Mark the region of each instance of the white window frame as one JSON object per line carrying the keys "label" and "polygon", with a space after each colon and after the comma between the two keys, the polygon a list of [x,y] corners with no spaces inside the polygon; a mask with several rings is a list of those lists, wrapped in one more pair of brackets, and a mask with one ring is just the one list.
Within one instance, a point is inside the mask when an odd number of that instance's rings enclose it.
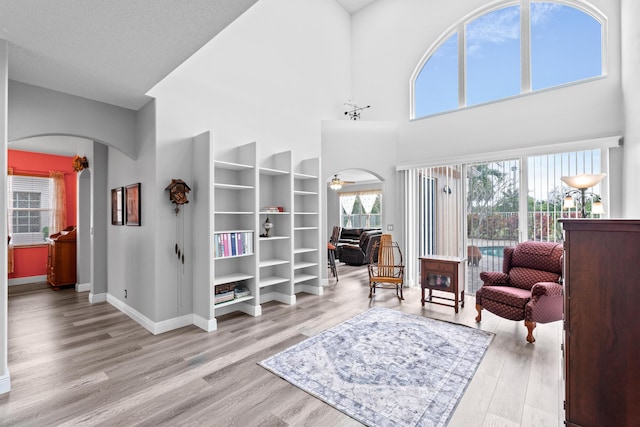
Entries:
{"label": "white window frame", "polygon": [[[382,197],[383,193],[382,190],[362,190],[364,191],[344,192],[339,194],[339,200],[343,195],[348,194],[354,194],[357,200],[360,196],[360,194],[372,193],[376,192],[380,202],[380,214],[370,214],[369,217],[379,217],[380,221],[380,227],[369,227],[372,228],[382,228]],[[344,227],[344,219],[342,203],[341,200],[339,204],[340,214],[339,212],[340,220],[340,225]],[[354,213],[351,215],[352,219],[357,216],[366,218],[367,214],[363,212],[361,213]],[[360,227],[354,227],[357,228],[365,228],[365,225]]]}
{"label": "white window frame", "polygon": [[[477,10],[466,16],[443,32],[427,50],[418,63],[409,80],[410,120],[417,120],[467,108],[479,106],[527,95],[533,93],[538,93],[607,77],[608,71],[608,19],[602,12],[588,3],[578,0],[504,0],[486,6]],[[555,3],[575,8],[591,16],[601,24],[601,63],[602,74],[593,77],[533,91],[531,81],[530,23],[530,3]],[[470,106],[466,106],[466,24],[484,15],[508,6],[520,4],[520,32],[521,54],[521,93],[516,95]],[[458,108],[454,110],[449,110],[418,117],[416,117],[416,101],[415,84],[425,64],[440,47],[454,32],[458,32]]]}
{"label": "white window frame", "polygon": [[[41,227],[51,227],[53,212],[53,200],[54,196],[53,191],[52,178],[38,176],[16,175],[12,175],[9,181],[11,184],[16,180],[20,181],[31,180],[32,182],[31,186],[34,191],[30,191],[24,183],[23,186],[17,185],[13,185],[7,192],[8,220],[13,222],[16,212],[49,212],[49,224],[41,223]],[[39,208],[13,208],[13,194],[19,192],[37,192],[38,188],[42,194],[48,194],[48,206],[41,205]],[[12,223],[11,230],[11,244],[15,246],[31,246],[35,245],[46,244],[45,236],[42,230],[35,232],[17,232],[13,230],[14,226]],[[41,196],[41,203],[47,204],[47,196]]]}

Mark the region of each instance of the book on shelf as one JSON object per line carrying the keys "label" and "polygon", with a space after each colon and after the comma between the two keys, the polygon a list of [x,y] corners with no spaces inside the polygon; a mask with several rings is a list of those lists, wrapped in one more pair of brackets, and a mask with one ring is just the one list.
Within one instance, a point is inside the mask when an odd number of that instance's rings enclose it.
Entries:
{"label": "book on shelf", "polygon": [[228,257],[251,254],[253,253],[253,232],[225,232],[223,233],[214,233],[215,258]]}
{"label": "book on shelf", "polygon": [[216,304],[229,301],[235,299],[235,295],[234,291],[229,291],[227,292],[219,293],[214,296],[214,303]]}
{"label": "book on shelf", "polygon": [[250,295],[250,293],[249,289],[246,288],[241,286],[236,286],[234,289],[235,298],[239,298]]}
{"label": "book on shelf", "polygon": [[284,207],[280,206],[265,206],[260,209],[261,214],[262,213],[279,213],[284,212]]}

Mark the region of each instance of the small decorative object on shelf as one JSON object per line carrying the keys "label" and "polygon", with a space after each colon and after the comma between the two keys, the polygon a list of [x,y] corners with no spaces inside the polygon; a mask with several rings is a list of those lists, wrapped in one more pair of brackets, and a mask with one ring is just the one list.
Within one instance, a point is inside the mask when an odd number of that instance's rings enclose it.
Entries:
{"label": "small decorative object on shelf", "polygon": [[265,233],[260,236],[262,237],[270,237],[269,235],[270,231],[273,227],[273,223],[270,222],[269,218],[268,216],[263,224],[263,228],[265,229]]}
{"label": "small decorative object on shelf", "polygon": [[75,155],[72,161],[72,165],[74,170],[77,172],[79,172],[83,170],[89,166],[86,156],[80,157],[79,155]]}

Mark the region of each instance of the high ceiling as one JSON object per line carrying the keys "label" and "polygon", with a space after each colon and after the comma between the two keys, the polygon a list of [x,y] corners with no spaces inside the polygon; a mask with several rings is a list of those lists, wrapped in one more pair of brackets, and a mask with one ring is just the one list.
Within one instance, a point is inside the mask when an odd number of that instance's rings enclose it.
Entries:
{"label": "high ceiling", "polygon": [[[141,109],[150,99],[145,93],[253,5],[257,0],[40,0],[0,0],[0,38],[9,41],[9,79],[135,110]],[[66,155],[77,152],[77,138],[59,137],[44,137],[31,141],[11,142],[11,149]],[[376,0],[336,0],[350,14]]]}
{"label": "high ceiling", "polygon": [[[145,93],[254,4],[257,0],[56,0],[1,0],[0,5],[0,37],[9,41],[9,79],[136,110],[145,105],[149,100]],[[351,14],[375,0],[336,0]]]}

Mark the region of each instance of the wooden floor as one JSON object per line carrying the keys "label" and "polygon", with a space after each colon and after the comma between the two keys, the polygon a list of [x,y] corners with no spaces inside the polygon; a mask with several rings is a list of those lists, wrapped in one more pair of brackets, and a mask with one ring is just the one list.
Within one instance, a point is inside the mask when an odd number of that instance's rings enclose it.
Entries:
{"label": "wooden floor", "polygon": [[[296,343],[374,306],[381,306],[476,327],[473,297],[468,297],[465,308],[455,315],[453,309],[434,305],[421,306],[419,289],[405,289],[405,301],[399,302],[393,290],[379,290],[373,301],[369,301],[366,269],[339,265],[340,282],[331,281],[323,296],[299,294],[297,305],[266,304],[260,317],[232,314],[218,319],[218,331],[207,333],[193,326],[155,336],[107,303],[89,304],[87,294],[68,289],[55,292],[45,288],[11,293],[9,299],[9,363],[12,391],[0,396],[0,426],[38,426],[62,425],[147,426],[355,426],[359,423],[258,366],[257,362]],[[497,334],[450,421],[450,426],[556,426],[560,417],[560,322],[537,326],[535,345],[525,343],[526,329],[521,322],[502,320],[485,311],[481,328]]]}

